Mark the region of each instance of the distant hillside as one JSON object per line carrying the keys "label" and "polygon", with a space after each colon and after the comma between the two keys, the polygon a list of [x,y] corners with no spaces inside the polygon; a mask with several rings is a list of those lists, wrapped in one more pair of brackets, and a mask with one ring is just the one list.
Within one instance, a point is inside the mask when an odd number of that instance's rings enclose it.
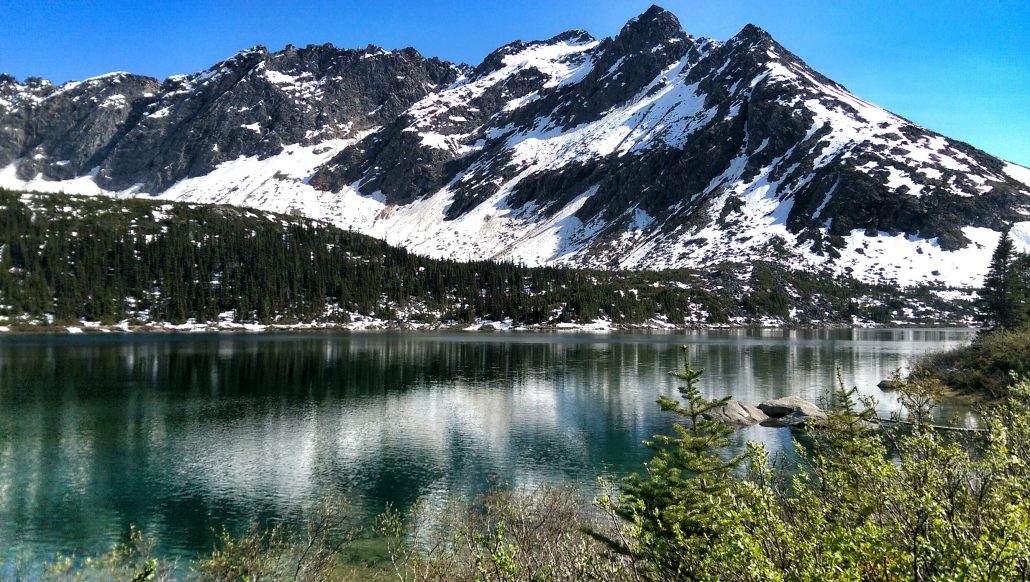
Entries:
{"label": "distant hillside", "polygon": [[746,266],[726,262],[703,272],[684,270],[656,272],[588,270],[552,267],[529,267],[484,261],[460,262],[423,258],[373,238],[309,219],[231,207],[0,191],[0,325],[95,322],[130,324],[234,321],[287,324],[314,322],[337,325],[478,325],[486,321],[504,327],[588,324],[599,326],[789,325],[911,322],[938,324],[965,320],[969,306],[945,290],[922,289],[900,296],[892,287],[876,287],[819,273],[793,272],[768,263]]}

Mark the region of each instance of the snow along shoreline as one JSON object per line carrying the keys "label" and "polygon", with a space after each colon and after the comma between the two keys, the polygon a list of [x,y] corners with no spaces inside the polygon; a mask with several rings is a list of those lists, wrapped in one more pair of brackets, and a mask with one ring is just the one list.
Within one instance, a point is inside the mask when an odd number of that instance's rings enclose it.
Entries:
{"label": "snow along shoreline", "polygon": [[315,322],[288,324],[271,324],[224,322],[190,322],[179,324],[167,322],[153,322],[131,325],[126,320],[110,326],[83,320],[74,325],[64,324],[30,323],[0,325],[0,337],[30,335],[182,334],[199,333],[251,333],[369,331],[413,331],[488,332],[549,332],[598,333],[640,331],[677,331],[718,329],[733,330],[753,329],[784,330],[796,329],[893,328],[975,328],[974,322],[966,320],[943,320],[936,324],[902,320],[880,323],[855,318],[850,322],[818,322],[802,324],[767,317],[756,321],[740,321],[728,323],[694,323],[687,325],[675,325],[655,320],[639,324],[613,324],[605,320],[596,320],[590,323],[576,323],[517,325],[502,321],[481,321],[471,324],[451,322],[440,323],[402,322],[371,319],[349,323]]}

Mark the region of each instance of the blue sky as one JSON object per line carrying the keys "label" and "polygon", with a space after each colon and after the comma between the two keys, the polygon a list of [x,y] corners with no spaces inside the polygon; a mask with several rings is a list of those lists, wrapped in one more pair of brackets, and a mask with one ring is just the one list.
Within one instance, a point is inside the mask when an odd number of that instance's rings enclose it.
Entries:
{"label": "blue sky", "polygon": [[[330,42],[343,48],[374,44],[390,48],[413,46],[426,55],[476,64],[495,47],[515,39],[545,38],[567,29],[582,28],[599,37],[614,35],[628,19],[646,10],[651,1],[467,1],[431,2],[415,0],[344,1],[182,0],[160,3],[120,0],[0,0],[5,32],[0,37],[0,70],[22,79],[35,74],[59,82],[120,70],[160,77],[199,71],[244,48],[261,43],[276,51],[289,43],[299,45]],[[828,0],[698,2],[689,0],[668,0],[658,3],[676,14],[688,33],[724,40],[750,22],[763,28],[817,70],[848,87],[854,93],[922,125],[1006,159],[1030,167],[1030,3],[1026,0],[922,0],[839,2]]]}

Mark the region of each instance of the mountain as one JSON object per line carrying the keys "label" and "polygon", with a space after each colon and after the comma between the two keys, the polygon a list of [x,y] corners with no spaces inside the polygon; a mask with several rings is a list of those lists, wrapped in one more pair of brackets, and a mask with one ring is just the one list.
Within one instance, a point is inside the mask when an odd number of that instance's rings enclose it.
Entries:
{"label": "mountain", "polygon": [[515,42],[496,49],[474,68],[422,57],[416,50],[345,50],[326,45],[270,52],[261,47],[245,51],[203,72],[164,80],[118,73],[56,87],[41,79],[0,79],[0,187],[231,204],[322,219],[434,258],[508,259],[529,264],[634,269],[701,267],[728,260],[746,263],[761,260],[897,284],[979,285],[1001,228],[1009,224],[1019,245],[1030,246],[1030,171],[933,132],[864,101],[812,69],[758,27],[749,25],[725,42],[690,36],[670,12],[653,6],[611,38],[596,40],[584,31],[570,31],[543,41]]}

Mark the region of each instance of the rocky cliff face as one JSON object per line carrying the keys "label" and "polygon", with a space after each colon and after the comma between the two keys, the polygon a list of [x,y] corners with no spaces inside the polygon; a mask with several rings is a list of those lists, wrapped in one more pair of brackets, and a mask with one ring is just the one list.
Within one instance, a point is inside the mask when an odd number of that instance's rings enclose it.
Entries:
{"label": "rocky cliff face", "polygon": [[144,103],[154,98],[160,84],[156,79],[123,73],[113,73],[82,82],[73,82],[57,87],[45,80],[30,77],[23,85],[8,75],[0,75],[0,165],[17,164],[17,176],[24,179],[42,176],[51,180],[61,180],[83,175],[102,163],[110,155],[112,147],[139,119]]}
{"label": "rocky cliff face", "polygon": [[353,136],[394,119],[413,102],[458,78],[459,68],[435,59],[424,59],[416,50],[386,51],[373,46],[362,50],[343,50],[328,45],[300,48],[290,46],[274,54],[260,46],[240,53],[200,73],[169,78],[163,82],[120,72],[55,88],[46,81],[30,79],[23,85],[6,76],[0,80],[0,118],[3,124],[0,164],[16,162],[18,178],[58,180],[90,173],[99,187],[113,192],[132,188],[138,192],[159,193],[181,179],[205,175],[224,162],[248,156],[267,157],[281,152],[285,144],[309,145]]}
{"label": "rocky cliff face", "polygon": [[201,73],[163,82],[120,73],[56,88],[43,81],[0,78],[0,167],[0,185],[146,195],[185,200],[231,203],[326,218],[424,254],[455,258],[508,258],[533,264],[555,263],[622,268],[661,268],[772,258],[803,268],[824,268],[870,280],[976,285],[1003,224],[1015,224],[1015,236],[1030,245],[1030,171],[920,127],[858,98],[810,68],[762,30],[750,25],[725,43],[689,36],[671,13],[654,6],[610,38],[597,41],[584,31],[571,31],[544,41],[508,43],[474,68],[424,58],[413,50],[342,50],[329,46],[246,51]]}

